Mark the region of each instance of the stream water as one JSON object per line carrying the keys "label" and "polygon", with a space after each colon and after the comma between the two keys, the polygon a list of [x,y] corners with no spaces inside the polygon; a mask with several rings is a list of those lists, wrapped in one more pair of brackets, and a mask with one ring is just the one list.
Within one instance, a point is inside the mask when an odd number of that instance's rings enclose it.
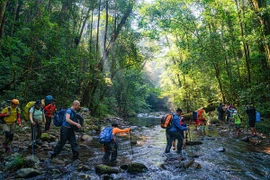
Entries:
{"label": "stream water", "polygon": [[[165,169],[163,165],[169,157],[179,157],[173,150],[168,156],[163,153],[166,145],[165,130],[159,127],[160,119],[150,118],[130,118],[132,133],[132,141],[136,140],[138,144],[131,146],[129,139],[129,135],[119,137],[118,161],[117,166],[133,162],[137,162],[145,164],[149,170],[148,172],[139,174],[129,174],[124,171],[117,174],[112,174],[106,177],[109,179],[151,179],[155,180],[164,179],[214,179],[235,179],[233,180],[242,179],[270,179],[270,147],[269,143],[255,146],[254,143],[247,143],[233,137],[227,132],[220,134],[214,125],[204,133],[194,131],[194,126],[191,125],[190,135],[189,140],[202,142],[202,145],[188,146],[185,147],[182,155],[185,159],[189,160],[196,156],[195,162],[201,165],[201,169],[193,168],[176,168],[173,166],[167,166]],[[60,175],[49,170],[60,168],[51,165],[46,168],[51,177],[58,179],[104,179],[104,175],[97,175],[94,169],[95,165],[100,164],[103,154],[97,140],[97,136],[94,136],[94,140],[90,146],[84,146],[84,149],[80,148],[80,162],[74,162],[60,167],[61,174]],[[79,163],[90,167],[87,171],[79,172],[76,167]],[[225,152],[220,152],[216,151],[221,147],[225,148]],[[92,156],[89,158],[89,153]]]}

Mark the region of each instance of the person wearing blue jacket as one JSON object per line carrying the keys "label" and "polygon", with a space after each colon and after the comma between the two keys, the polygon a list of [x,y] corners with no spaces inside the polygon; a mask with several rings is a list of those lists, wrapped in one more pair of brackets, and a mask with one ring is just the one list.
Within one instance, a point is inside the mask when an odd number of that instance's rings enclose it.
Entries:
{"label": "person wearing blue jacket", "polygon": [[177,153],[180,154],[182,153],[182,149],[183,135],[184,133],[182,132],[188,130],[188,128],[180,125],[180,118],[181,120],[182,111],[179,107],[176,111],[176,113],[173,113],[172,123],[171,128],[167,129],[166,128],[167,143],[165,151],[165,153],[170,153],[170,150],[172,145],[172,141],[175,139],[179,140],[178,141],[177,148]]}

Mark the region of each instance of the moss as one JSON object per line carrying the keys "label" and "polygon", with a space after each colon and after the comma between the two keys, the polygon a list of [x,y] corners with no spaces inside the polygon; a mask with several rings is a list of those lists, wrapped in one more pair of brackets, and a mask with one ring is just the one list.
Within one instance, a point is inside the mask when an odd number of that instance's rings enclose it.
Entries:
{"label": "moss", "polygon": [[19,169],[23,167],[24,165],[25,160],[24,159],[22,156],[23,155],[19,155],[15,157],[14,158],[14,159],[8,163],[7,164],[5,168],[5,171],[14,171]]}

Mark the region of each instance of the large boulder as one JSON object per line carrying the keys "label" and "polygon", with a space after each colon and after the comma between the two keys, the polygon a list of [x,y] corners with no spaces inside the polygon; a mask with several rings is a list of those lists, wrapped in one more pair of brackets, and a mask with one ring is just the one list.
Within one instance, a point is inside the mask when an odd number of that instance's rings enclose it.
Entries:
{"label": "large boulder", "polygon": [[25,168],[21,169],[16,172],[17,177],[22,178],[29,178],[34,177],[38,175],[42,174],[42,172],[36,169],[32,168]]}
{"label": "large boulder", "polygon": [[131,174],[142,173],[148,171],[148,169],[144,164],[140,163],[131,163],[133,164],[129,164],[128,167],[127,172]]}
{"label": "large boulder", "polygon": [[115,174],[119,173],[119,168],[115,167],[112,167],[102,164],[95,166],[95,170],[97,174],[111,174],[115,173]]}

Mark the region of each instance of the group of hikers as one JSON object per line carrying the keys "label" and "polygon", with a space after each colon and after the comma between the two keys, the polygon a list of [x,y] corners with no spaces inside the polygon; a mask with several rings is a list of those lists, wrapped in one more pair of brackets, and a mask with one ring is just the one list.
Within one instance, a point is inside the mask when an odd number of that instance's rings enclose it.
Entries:
{"label": "group of hikers", "polygon": [[[76,129],[79,129],[83,126],[77,121],[75,121],[77,112],[80,108],[80,101],[74,100],[71,107],[65,110],[62,123],[61,121],[60,139],[54,149],[50,154],[50,159],[52,159],[58,155],[62,150],[67,141],[70,143],[74,160],[79,158],[78,145],[75,134]],[[56,100],[52,98],[50,102],[44,105],[43,106],[42,101],[38,100],[34,102],[33,106],[30,107],[29,112],[29,119],[32,131],[32,141],[39,145],[43,143],[40,139],[44,127],[44,132],[48,132],[51,126],[52,118],[57,109],[56,106]],[[164,115],[161,120],[161,127],[166,129],[166,134],[167,144],[165,149],[165,153],[170,153],[171,148],[175,149],[178,154],[182,154],[182,149],[184,136],[188,134],[190,129],[188,125],[183,122],[182,110],[178,108],[175,113]],[[1,122],[5,137],[2,147],[6,152],[11,153],[12,151],[11,147],[17,122],[20,127],[22,127],[21,115],[21,111],[19,107],[19,100],[13,99],[8,107],[4,108],[0,114]],[[119,133],[128,133],[132,130],[130,128],[120,129],[117,123],[113,122],[111,127],[108,127],[102,130],[99,137],[99,142],[103,144],[104,155],[102,160],[105,163],[115,162],[117,158],[117,152],[118,146],[116,136]],[[240,133],[240,126],[242,118],[235,108],[229,104],[223,105],[221,102],[217,109],[218,113],[218,118],[224,125],[226,116],[227,123],[234,121],[235,127],[238,133]],[[249,125],[252,130],[252,136],[256,136],[255,122],[256,124],[256,110],[254,107],[253,103],[249,103],[246,108],[246,112],[249,120]],[[196,130],[205,131],[207,123],[205,109],[201,107],[196,114]],[[177,147],[175,145],[177,139]]]}
{"label": "group of hikers", "polygon": [[[28,121],[29,120],[31,124],[32,134],[31,139],[37,143],[37,144],[41,144],[41,140],[40,139],[42,133],[42,129],[44,126],[44,131],[48,131],[50,128],[52,116],[56,109],[55,102],[55,100],[52,100],[52,102],[43,108],[42,103],[40,100],[36,100],[30,108],[28,113],[29,115]],[[14,135],[16,128],[16,124],[17,122],[20,127],[22,127],[21,115],[21,111],[19,107],[19,100],[17,99],[12,99],[9,106],[4,108],[0,114],[1,121],[3,132],[4,130],[5,138],[3,144],[2,142],[2,147],[6,152],[11,153],[12,151],[11,145],[13,140]]]}
{"label": "group of hikers", "polygon": [[[52,152],[50,152],[50,159],[55,158],[62,150],[67,141],[70,143],[73,155],[73,160],[79,159],[78,146],[75,134],[75,131],[81,128],[83,126],[75,120],[76,118],[77,112],[80,108],[80,103],[78,100],[74,100],[71,107],[66,110],[63,117],[63,121],[61,122],[60,135],[60,139]],[[25,118],[30,120],[32,134],[31,139],[35,144],[42,145],[41,136],[44,127],[44,132],[48,132],[51,126],[52,118],[56,111],[56,99],[51,99],[50,103],[45,105],[39,100],[35,101],[33,105],[29,109],[27,115],[29,112],[29,118]],[[19,107],[19,99],[13,99],[8,107],[4,108],[0,114],[2,128],[4,132],[5,136],[4,142],[2,142],[2,147],[9,155],[12,151],[11,147],[17,123],[22,128],[21,111]],[[111,138],[109,142],[104,142],[102,148],[104,152],[103,162],[106,163],[115,162],[117,158],[117,151],[118,147],[117,143],[116,134],[124,132],[130,132],[130,128],[120,129],[115,121],[112,125],[110,133],[110,138]]]}
{"label": "group of hikers", "polygon": [[[183,145],[183,141],[186,136],[186,141],[188,141],[187,138],[190,129],[188,124],[184,124],[183,121],[184,119],[182,115],[182,111],[179,107],[175,113],[164,115],[161,119],[161,128],[166,129],[166,134],[167,144],[165,149],[165,153],[170,153],[171,148],[175,149],[176,153],[181,154]],[[237,109],[229,103],[224,104],[220,103],[217,109],[218,113],[218,119],[223,126],[226,122],[230,125],[234,125],[235,129],[234,133],[239,137],[241,131],[240,129],[243,118],[238,111],[237,113]],[[246,107],[245,111],[248,117],[248,122],[251,129],[251,135],[256,137],[256,130],[255,125],[258,120],[258,113],[255,108],[253,103],[251,101]],[[200,108],[198,111],[193,113],[193,118],[195,121],[195,129],[196,131],[200,130],[205,132],[207,123],[207,116],[204,108]],[[175,147],[175,140],[178,141],[176,150]],[[186,132],[184,137],[184,131]]]}

